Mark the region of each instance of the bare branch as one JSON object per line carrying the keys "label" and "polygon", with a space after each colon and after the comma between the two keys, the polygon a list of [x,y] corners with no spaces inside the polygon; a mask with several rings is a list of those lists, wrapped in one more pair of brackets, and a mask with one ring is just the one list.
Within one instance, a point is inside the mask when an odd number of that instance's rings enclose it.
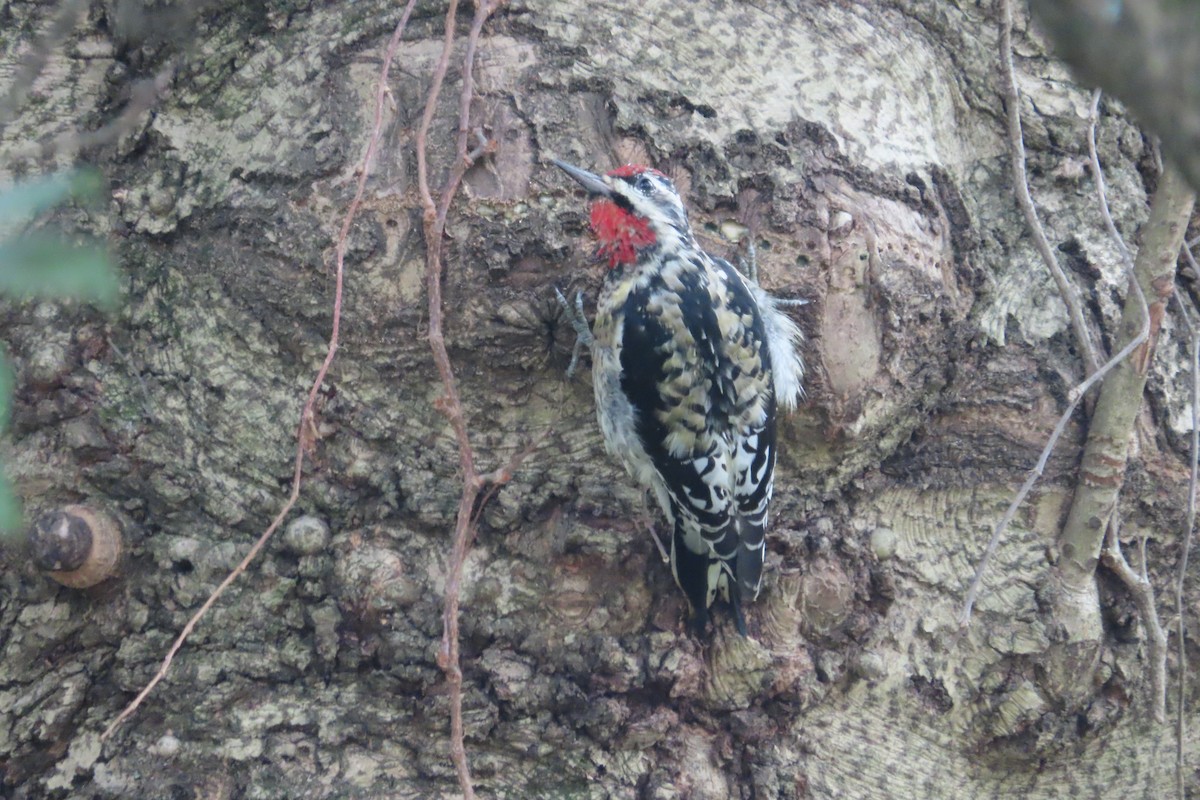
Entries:
{"label": "bare branch", "polygon": [[[1040,455],[1038,461],[1011,502],[1005,513],[995,527],[975,572],[958,619],[959,627],[968,626],[983,576],[1000,539],[1026,497],[1042,474],[1049,457],[1053,451],[1080,401],[1093,386],[1100,381],[1113,369],[1144,343],[1149,334],[1148,324],[1140,333],[1090,377],[1072,389],[1069,395],[1070,403],[1059,419]],[[1135,289],[1141,303],[1145,306],[1145,298],[1139,285],[1132,281],[1131,286]]]}
{"label": "bare branch", "polygon": [[[1028,475],[1025,481],[997,524],[978,564],[958,619],[959,628],[966,628],[969,624],[973,609],[983,577],[1001,537],[1008,527],[1025,498],[1043,472],[1048,459],[1051,454],[1085,392],[1078,387],[1074,390],[1068,407],[1060,417],[1040,455],[1038,462]],[[1124,350],[1092,376],[1089,381],[1100,378],[1133,349],[1132,345]]]}
{"label": "bare branch", "polygon": [[1094,579],[1095,566],[1101,550],[1104,532],[1122,486],[1135,419],[1141,407],[1146,380],[1166,306],[1174,290],[1174,276],[1179,252],[1194,196],[1178,172],[1169,168],[1160,178],[1142,238],[1130,284],[1149,297],[1149,307],[1136,291],[1127,297],[1118,333],[1119,339],[1130,339],[1134,330],[1142,330],[1136,338],[1144,339],[1127,362],[1120,364],[1104,382],[1090,424],[1072,504],[1058,540],[1060,556],[1056,574],[1069,589],[1082,590]]}
{"label": "bare branch", "polygon": [[1191,251],[1191,246],[1184,245],[1181,250],[1182,255],[1192,270],[1196,278],[1200,280],[1200,265]]}
{"label": "bare branch", "polygon": [[1165,722],[1167,637],[1161,625],[1156,607],[1153,587],[1146,574],[1145,548],[1143,536],[1141,554],[1141,573],[1137,572],[1129,565],[1122,552],[1119,539],[1119,522],[1114,512],[1108,527],[1106,542],[1102,557],[1104,564],[1116,574],[1130,592],[1146,630],[1148,655],[1150,667],[1154,719],[1160,723]]}
{"label": "bare branch", "polygon": [[1086,374],[1090,375],[1098,369],[1098,362],[1076,293],[1059,264],[1040,222],[1029,190],[1020,113],[1020,102],[1013,65],[1011,35],[1012,23],[1012,0],[1001,0],[1002,21],[1000,43],[1001,72],[1005,103],[1007,107],[1010,156],[1012,163],[1014,188],[1018,203],[1024,215],[1035,245],[1058,288],[1060,296],[1066,307],[1077,346],[1084,361]]}
{"label": "bare branch", "polygon": [[1092,174],[1099,208],[1106,228],[1121,256],[1127,275],[1132,275],[1134,267],[1132,256],[1123,238],[1115,226],[1107,199],[1106,185],[1099,159],[1096,143],[1096,131],[1099,115],[1099,104],[1103,93],[1099,88],[1093,92],[1087,131],[1087,141]]}
{"label": "bare branch", "polygon": [[[1165,302],[1174,283],[1168,280],[1165,286],[1158,278],[1163,271],[1161,243],[1153,237],[1158,228],[1171,228],[1172,213],[1178,216],[1179,206],[1183,201],[1177,190],[1181,185],[1174,173],[1169,172],[1164,175],[1153,205],[1145,241],[1139,251],[1136,272],[1147,276],[1144,282],[1156,292],[1155,312],[1148,307],[1141,280],[1130,277],[1130,295],[1127,299],[1121,330],[1131,332],[1136,325],[1139,330],[1116,355],[1071,391],[1070,404],[1056,425],[1036,464],[993,531],[967,592],[958,621],[961,628],[968,625],[984,574],[1001,537],[1028,493],[1041,475],[1052,452],[1079,402],[1088,390],[1140,348],[1144,348],[1137,360],[1139,367],[1148,367],[1153,345],[1152,336],[1156,336]],[[1112,433],[1115,423],[1103,421],[1113,414],[1117,396],[1128,397],[1134,388],[1128,387],[1119,395],[1110,395],[1107,383],[1089,433],[1089,444],[1103,435],[1106,441],[1111,437],[1123,443],[1127,440],[1132,421],[1124,426],[1124,435]],[[1059,540],[1066,538],[1073,554],[1078,557],[1080,547],[1086,545],[1093,565],[1099,554],[1100,542],[1087,538],[1085,534],[1094,534],[1094,529],[1081,527],[1077,519],[1073,528],[1070,519]],[[1085,504],[1095,504],[1102,500],[1086,488],[1088,475],[1084,472],[1072,509],[1078,505],[1081,514]],[[1107,215],[1107,202],[1102,193],[1104,184],[1101,176],[1096,185],[1102,211]],[[1094,452],[1093,471],[1103,466]],[[1136,391],[1137,404],[1133,411],[1140,405],[1141,388]],[[1092,168],[1098,176],[1101,172],[1097,161]],[[1105,394],[1109,395],[1108,405],[1102,410]],[[1191,199],[1184,190],[1189,212]],[[1143,369],[1140,380],[1144,387],[1145,374]],[[1120,471],[1123,475],[1124,460],[1122,456]],[[1090,464],[1085,453],[1084,468]],[[1116,488],[1111,499],[1115,503]],[[1137,376],[1138,368],[1131,370]],[[1180,229],[1175,232],[1182,237]]]}
{"label": "bare branch", "polygon": [[1185,304],[1179,299],[1180,317],[1188,332],[1190,344],[1192,381],[1191,391],[1190,473],[1186,523],[1182,538],[1181,552],[1175,584],[1175,600],[1177,617],[1178,663],[1177,729],[1176,756],[1176,782],[1178,799],[1185,800],[1185,785],[1184,755],[1186,692],[1187,677],[1186,630],[1184,599],[1184,590],[1191,540],[1195,525],[1197,504],[1198,464],[1200,460],[1200,331],[1191,321]]}
{"label": "bare branch", "polygon": [[[426,244],[426,281],[429,309],[429,327],[427,336],[445,393],[437,406],[451,423],[458,446],[463,481],[444,596],[442,643],[438,655],[439,666],[445,672],[450,691],[451,729],[450,749],[464,800],[474,800],[475,795],[465,750],[462,708],[462,676],[459,647],[459,606],[463,566],[475,533],[473,510],[485,481],[478,474],[455,378],[444,339],[442,296],[442,242],[447,212],[471,160],[467,147],[470,125],[470,106],[474,95],[473,76],[475,53],[483,25],[500,3],[476,0],[475,12],[466,47],[462,72],[463,85],[460,97],[456,158],[436,205],[429,186],[428,169],[428,134],[447,71],[454,38],[458,0],[451,0],[446,16],[442,52],[434,73],[423,116],[416,137],[419,192],[423,208],[423,227]],[[487,477],[497,479],[506,477],[509,470],[505,468]]]}
{"label": "bare branch", "polygon": [[[1120,548],[1118,516],[1114,511],[1108,527],[1108,537],[1102,557],[1105,564],[1118,575],[1129,591],[1138,609],[1147,632],[1147,654],[1151,672],[1152,706],[1154,719],[1161,724],[1165,721],[1167,637],[1160,623],[1152,585],[1149,579],[1146,552],[1146,537],[1140,538],[1140,574],[1133,573]],[[1111,216],[1103,172],[1099,159],[1096,143],[1096,135],[1102,91],[1096,88],[1092,98],[1087,135],[1089,155],[1097,199],[1105,226],[1122,258],[1126,273],[1132,275],[1135,271],[1132,257]],[[1149,315],[1143,295],[1140,300],[1145,324],[1149,324]],[[1135,279],[1130,284],[1140,289]]]}
{"label": "bare branch", "polygon": [[361,203],[371,162],[381,137],[384,101],[387,95],[387,76],[401,37],[416,0],[409,1],[388,45],[377,87],[374,125],[361,165],[355,194],[347,210],[336,244],[336,278],[331,333],[326,356],[315,378],[301,412],[298,428],[291,493],[280,511],[238,565],[230,572],[189,620],[172,645],[155,675],[135,698],[104,731],[101,738],[106,739],[136,710],[167,673],[175,656],[189,637],[196,626],[224,592],[250,565],[289,513],[299,497],[305,453],[314,442],[315,407],[319,392],[338,349],[344,278],[344,260],[350,230]]}
{"label": "bare branch", "polygon": [[[1050,456],[1080,401],[1092,387],[1144,342],[1149,335],[1148,314],[1143,313],[1145,322],[1140,333],[1129,342],[1112,358],[1071,391],[1069,406],[1060,417],[1036,463],[996,526],[980,560],[968,589],[958,621],[961,628],[968,625],[983,577],[1001,538],[1028,494],[1042,474]],[[1092,165],[1099,202],[1103,214],[1111,225],[1102,173],[1097,158],[1093,157]],[[1145,296],[1138,282],[1131,279],[1130,286],[1142,309],[1146,308]],[[1088,132],[1090,152],[1095,153],[1094,140],[1095,111],[1093,111],[1092,122]],[[1123,241],[1112,224],[1109,232],[1114,235],[1122,252],[1127,252]],[[1093,99],[1093,109],[1097,109],[1098,93]]]}

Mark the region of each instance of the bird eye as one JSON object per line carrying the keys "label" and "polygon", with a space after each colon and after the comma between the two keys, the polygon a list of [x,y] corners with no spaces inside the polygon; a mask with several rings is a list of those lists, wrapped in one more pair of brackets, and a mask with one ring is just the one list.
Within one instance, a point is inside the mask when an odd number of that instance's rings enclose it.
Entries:
{"label": "bird eye", "polygon": [[648,176],[644,174],[639,176],[635,184],[636,189],[647,196],[654,192],[655,188],[653,183]]}

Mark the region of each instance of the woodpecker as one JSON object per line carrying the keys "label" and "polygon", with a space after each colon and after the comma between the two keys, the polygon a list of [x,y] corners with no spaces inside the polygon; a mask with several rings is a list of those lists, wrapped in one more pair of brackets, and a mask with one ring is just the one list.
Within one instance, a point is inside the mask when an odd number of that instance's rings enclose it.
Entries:
{"label": "woodpecker", "polygon": [[746,635],[742,601],[756,599],[760,589],[776,452],[776,412],[794,407],[802,394],[803,365],[797,349],[802,333],[780,309],[781,303],[725,261],[703,251],[690,229],[686,208],[672,182],[660,170],[628,164],[600,176],[555,159],[553,163],[586,189],[593,199],[589,221],[598,241],[598,255],[608,266],[591,331],[581,314],[582,300],[577,296],[576,326],[582,341],[591,346],[597,415],[606,448],[638,482],[651,489],[673,529],[670,554],[673,576],[690,604],[694,629],[702,635],[708,628],[709,610],[718,597],[730,606],[739,633]]}

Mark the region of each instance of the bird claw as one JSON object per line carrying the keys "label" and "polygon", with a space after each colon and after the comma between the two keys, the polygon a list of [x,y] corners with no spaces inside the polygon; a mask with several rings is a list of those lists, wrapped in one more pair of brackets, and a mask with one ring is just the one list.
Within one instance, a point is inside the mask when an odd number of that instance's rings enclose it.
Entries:
{"label": "bird claw", "polygon": [[773,297],[774,301],[777,306],[792,307],[797,307],[807,305],[810,301],[805,298],[787,298]]}
{"label": "bird claw", "polygon": [[594,340],[593,335],[587,321],[584,310],[583,293],[578,291],[573,306],[556,286],[555,288],[556,297],[559,303],[576,333],[577,337],[573,347],[571,360],[567,368],[566,374],[568,379],[573,377],[578,365],[581,352],[583,347],[591,348]]}
{"label": "bird claw", "polygon": [[651,523],[647,528],[648,532],[652,538],[660,555],[663,564],[670,564],[670,556],[665,546],[664,546],[653,525]]}
{"label": "bird claw", "polygon": [[[738,259],[738,268],[741,273],[749,278],[754,284],[758,284],[758,271],[756,247],[752,237],[747,239],[746,253],[744,257],[739,254]],[[772,299],[776,306],[789,307],[796,307],[809,304],[809,300],[802,298],[782,298],[772,295]]]}
{"label": "bird claw", "polygon": [[753,236],[748,236],[746,240],[747,244],[745,257],[739,254],[738,259],[740,271],[750,279],[753,283],[758,284],[758,271],[756,247],[753,240]]}

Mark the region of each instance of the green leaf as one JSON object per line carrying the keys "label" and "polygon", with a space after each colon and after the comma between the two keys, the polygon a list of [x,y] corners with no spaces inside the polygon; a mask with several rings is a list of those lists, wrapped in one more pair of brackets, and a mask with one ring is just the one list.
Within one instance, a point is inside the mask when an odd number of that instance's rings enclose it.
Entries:
{"label": "green leaf", "polygon": [[22,528],[22,521],[21,506],[6,476],[0,471],[0,540],[7,539],[19,533]]}
{"label": "green leaf", "polygon": [[0,222],[26,219],[61,204],[69,198],[81,198],[97,194],[101,184],[99,174],[92,170],[58,173],[0,188]]}
{"label": "green leaf", "polygon": [[0,293],[20,298],[37,297],[58,297],[75,298],[94,302],[101,306],[112,307],[120,294],[118,282],[105,253],[99,246],[76,246],[49,235],[39,233],[0,243]]}

